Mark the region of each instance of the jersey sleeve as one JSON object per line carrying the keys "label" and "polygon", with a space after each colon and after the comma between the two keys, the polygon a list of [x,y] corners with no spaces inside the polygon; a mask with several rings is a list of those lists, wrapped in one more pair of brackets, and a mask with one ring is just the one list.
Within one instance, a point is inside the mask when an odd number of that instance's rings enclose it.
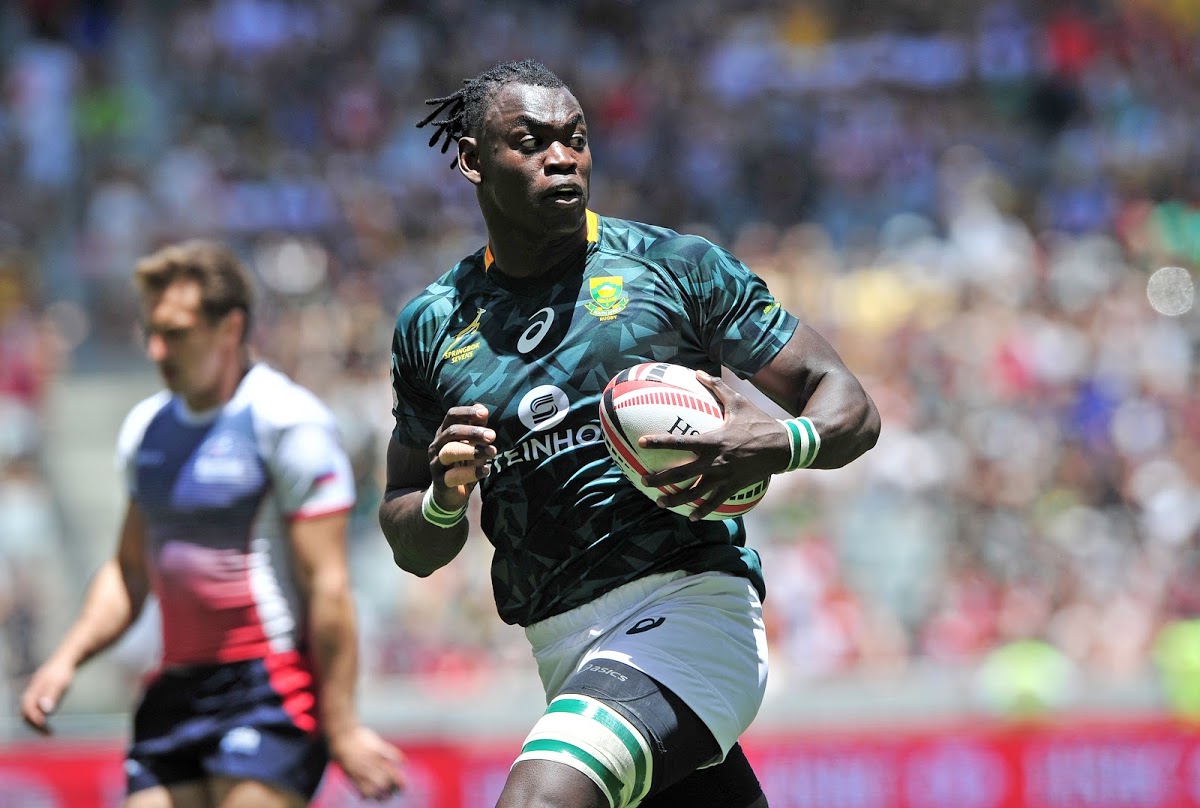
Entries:
{"label": "jersey sleeve", "polygon": [[170,402],[169,394],[161,392],[138,403],[125,417],[119,429],[114,459],[115,470],[121,477],[127,494],[131,497],[136,494],[136,453],[141,444],[148,426],[156,414]]}
{"label": "jersey sleeve", "polygon": [[743,378],[752,376],[771,360],[790,339],[799,321],[778,303],[761,278],[728,251],[700,237],[678,237],[674,271],[681,273],[684,303],[699,340],[710,357]]}
{"label": "jersey sleeve", "polygon": [[445,416],[445,410],[431,386],[426,380],[425,359],[420,349],[427,340],[422,338],[419,328],[405,312],[399,317],[392,341],[391,382],[393,395],[394,439],[401,445],[424,448],[430,445]]}
{"label": "jersey sleeve", "polygon": [[293,519],[303,519],[350,509],[354,504],[356,495],[350,462],[331,425],[312,423],[300,423],[288,427],[282,432],[270,461],[274,490],[282,512]]}

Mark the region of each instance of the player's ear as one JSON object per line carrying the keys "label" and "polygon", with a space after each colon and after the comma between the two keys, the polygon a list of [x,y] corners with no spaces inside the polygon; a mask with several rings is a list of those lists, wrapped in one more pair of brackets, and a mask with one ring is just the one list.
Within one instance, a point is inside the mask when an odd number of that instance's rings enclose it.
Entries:
{"label": "player's ear", "polygon": [[238,338],[239,342],[244,342],[247,336],[244,333],[248,325],[248,320],[245,311],[240,308],[234,308],[227,313],[223,319],[222,325]]}
{"label": "player's ear", "polygon": [[458,139],[458,156],[457,165],[460,172],[473,184],[478,185],[482,179],[480,170],[478,144],[476,138],[464,136]]}

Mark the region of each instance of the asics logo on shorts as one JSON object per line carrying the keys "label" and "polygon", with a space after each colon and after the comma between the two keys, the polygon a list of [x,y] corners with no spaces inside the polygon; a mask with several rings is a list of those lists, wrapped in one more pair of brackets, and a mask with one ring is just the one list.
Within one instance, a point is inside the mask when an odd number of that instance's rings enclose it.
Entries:
{"label": "asics logo on shorts", "polygon": [[581,667],[580,672],[592,671],[610,676],[624,682],[628,680],[627,676],[610,668],[591,664]]}
{"label": "asics logo on shorts", "polygon": [[657,618],[644,618],[640,620],[625,633],[629,635],[633,635],[645,632],[655,628],[661,625],[665,622],[665,617]]}

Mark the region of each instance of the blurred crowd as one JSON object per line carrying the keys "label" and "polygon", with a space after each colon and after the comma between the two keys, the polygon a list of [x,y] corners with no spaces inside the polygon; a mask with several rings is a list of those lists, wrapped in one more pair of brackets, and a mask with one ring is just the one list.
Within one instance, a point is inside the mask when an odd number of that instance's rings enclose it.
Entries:
{"label": "blurred crowd", "polygon": [[434,98],[502,59],[535,57],[560,73],[583,103],[592,136],[594,210],[701,233],[728,247],[766,279],[782,303],[829,338],[876,399],[885,425],[877,448],[845,470],[777,476],[767,500],[747,518],[768,575],[767,619],[778,677],[811,683],[852,675],[900,677],[933,667],[983,672],[1008,644],[1038,642],[1069,675],[1117,681],[1143,677],[1171,652],[1157,642],[1164,625],[1200,616],[1200,318],[1192,307],[1200,241],[1200,0],[870,0],[623,0],[416,3],[397,0],[23,0],[0,8],[0,336],[0,621],[8,676],[20,678],[47,642],[38,621],[54,591],[26,586],[68,497],[39,476],[41,402],[54,377],[131,367],[140,361],[130,269],[136,257],[172,239],[200,235],[226,239],[251,263],[264,293],[255,342],[264,357],[319,393],[337,412],[359,471],[361,497],[353,544],[368,674],[451,688],[527,656],[523,635],[494,617],[483,537],[473,538],[464,558],[427,580],[408,579],[393,567],[374,520],[390,418],[387,354],[393,318],[407,297],[484,241],[473,192],[415,125]]}

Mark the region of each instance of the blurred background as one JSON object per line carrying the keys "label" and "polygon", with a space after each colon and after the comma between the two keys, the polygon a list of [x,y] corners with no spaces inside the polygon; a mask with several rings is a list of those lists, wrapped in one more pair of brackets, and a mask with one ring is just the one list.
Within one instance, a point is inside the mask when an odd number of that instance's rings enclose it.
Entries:
{"label": "blurred background", "polygon": [[[11,0],[0,5],[0,731],[17,752],[37,744],[16,719],[15,696],[75,613],[89,577],[115,544],[123,493],[112,466],[117,425],[129,407],[159,383],[140,346],[130,271],[136,258],[171,240],[202,235],[228,241],[253,267],[262,293],[255,343],[261,356],[315,391],[335,409],[357,469],[361,498],[350,548],[363,631],[363,714],[404,743],[521,739],[543,704],[522,632],[495,617],[482,535],[449,567],[422,581],[396,570],[374,520],[390,418],[387,353],[393,319],[405,300],[485,240],[472,189],[415,126],[435,98],[502,59],[540,59],[570,84],[588,116],[594,160],[592,209],[708,235],[757,270],[787,307],[829,338],[877,401],[885,425],[877,448],[844,470],[782,475],[747,523],[768,575],[772,672],[766,707],[749,738],[781,738],[793,761],[769,775],[772,805],[892,805],[892,798],[821,800],[799,749],[823,732],[929,733],[942,726],[1083,726],[1092,720],[1190,722],[1200,708],[1200,424],[1194,284],[1200,254],[1200,0],[777,0],[410,2],[392,0]],[[156,663],[153,610],[130,637],[84,672],[59,716],[61,741],[122,742],[139,678]],[[1187,800],[1200,794],[1200,760],[1190,751],[1170,771],[1192,784]],[[955,805],[1001,805],[961,799],[963,776],[946,785]]]}

